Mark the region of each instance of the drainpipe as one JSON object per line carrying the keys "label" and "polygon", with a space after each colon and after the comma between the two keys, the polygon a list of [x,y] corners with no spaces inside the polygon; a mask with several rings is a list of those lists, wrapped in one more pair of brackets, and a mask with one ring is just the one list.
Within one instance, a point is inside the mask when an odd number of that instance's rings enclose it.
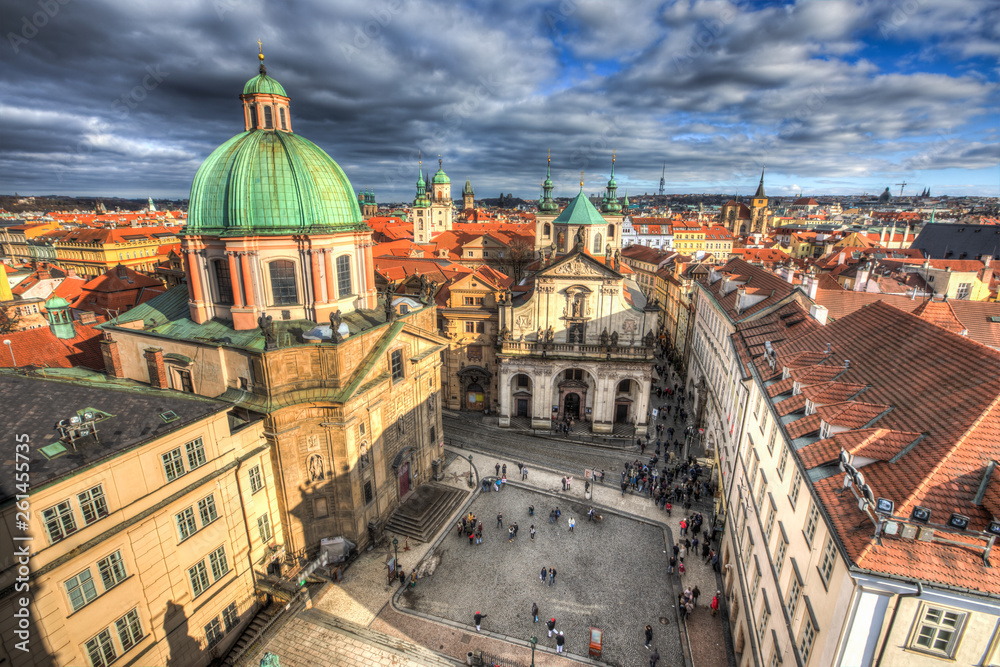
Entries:
{"label": "drainpipe", "polygon": [[896,596],[896,600],[887,631],[877,658],[873,667],[880,667],[886,647],[888,643],[898,611],[900,600],[905,597],[920,597],[923,591],[922,587],[922,583],[918,581],[914,583],[918,589],[914,592],[908,593],[901,593]]}

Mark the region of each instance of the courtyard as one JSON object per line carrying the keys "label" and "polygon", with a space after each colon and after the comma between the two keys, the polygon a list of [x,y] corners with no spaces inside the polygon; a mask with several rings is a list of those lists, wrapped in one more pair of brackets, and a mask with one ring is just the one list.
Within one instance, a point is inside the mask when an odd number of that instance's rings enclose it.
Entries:
{"label": "courtyard", "polygon": [[[603,629],[603,661],[613,665],[645,665],[651,652],[644,647],[643,628],[648,624],[654,627],[653,647],[659,650],[663,664],[680,664],[683,659],[676,618],[676,598],[666,573],[668,537],[662,527],[604,511],[602,523],[587,522],[587,506],[577,499],[508,485],[503,491],[478,494],[469,509],[484,525],[483,544],[470,546],[467,536],[459,537],[454,524],[424,560],[423,567],[434,571],[398,596],[397,606],[466,625],[474,633],[473,616],[478,611],[486,615],[481,630],[523,641],[536,635],[540,647],[555,648],[555,638],[548,638],[545,621],[554,617],[565,636],[565,652],[587,657],[590,626]],[[554,585],[539,581],[541,567],[557,569]],[[516,520],[520,531],[513,543],[508,542],[508,526]],[[549,512],[558,506],[562,513],[558,521],[550,525]],[[539,606],[539,622],[534,624],[530,613],[533,602]],[[503,512],[503,528],[497,528],[496,513]],[[567,519],[576,518],[576,529],[570,533]],[[533,543],[529,533],[531,523],[537,528]],[[535,506],[535,517],[528,516],[529,505]]]}

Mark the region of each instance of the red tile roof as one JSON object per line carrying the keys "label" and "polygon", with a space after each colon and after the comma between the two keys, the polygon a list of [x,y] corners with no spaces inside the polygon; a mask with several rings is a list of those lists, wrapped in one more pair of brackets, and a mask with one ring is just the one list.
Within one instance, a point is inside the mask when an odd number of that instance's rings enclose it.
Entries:
{"label": "red tile roof", "polygon": [[[72,339],[59,339],[51,331],[48,326],[5,334],[4,338],[10,340],[14,358],[20,367],[32,365],[42,367],[60,368],[83,367],[95,370],[104,370],[104,362],[100,347],[101,332],[77,321],[74,325],[77,336]],[[6,349],[0,349],[0,367],[13,368],[11,356]]]}

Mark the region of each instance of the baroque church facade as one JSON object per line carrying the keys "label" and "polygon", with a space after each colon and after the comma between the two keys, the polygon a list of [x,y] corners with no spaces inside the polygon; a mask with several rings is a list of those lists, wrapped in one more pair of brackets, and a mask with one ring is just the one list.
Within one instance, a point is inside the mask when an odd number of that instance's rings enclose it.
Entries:
{"label": "baroque church facade", "polygon": [[719,222],[724,227],[735,237],[753,234],[766,234],[769,228],[772,212],[769,206],[769,200],[765,193],[763,180],[764,174],[763,169],[759,184],[749,206],[735,199],[729,201],[721,208]]}
{"label": "baroque church facade", "polygon": [[580,192],[560,213],[552,197],[551,166],[543,185],[536,218],[536,252],[539,257],[532,277],[533,289],[525,293],[505,292],[498,301],[499,331],[497,337],[499,425],[511,427],[516,419],[528,423],[532,429],[550,429],[553,422],[573,420],[585,424],[595,433],[612,433],[617,423],[634,429],[639,435],[647,431],[658,308],[655,303],[647,303],[637,286],[625,276],[629,269],[621,265],[621,204],[617,198],[614,163],[600,212],[584,194],[582,180]]}
{"label": "baroque church facade", "polygon": [[182,245],[189,282],[106,323],[102,347],[110,374],[172,389],[228,400],[249,416],[264,417],[285,543],[272,545],[273,555],[315,547],[321,539],[343,535],[360,545],[419,485],[430,480],[433,464],[444,456],[439,400],[441,355],[448,342],[436,334],[435,304],[428,294],[398,309],[399,297],[375,291],[371,232],[364,223],[360,206],[375,203],[356,196],[346,174],[321,148],[291,131],[290,99],[281,85],[266,73],[261,55],[260,73],[245,84],[241,97],[244,129],[213,152],[200,167],[192,184],[189,219]]}

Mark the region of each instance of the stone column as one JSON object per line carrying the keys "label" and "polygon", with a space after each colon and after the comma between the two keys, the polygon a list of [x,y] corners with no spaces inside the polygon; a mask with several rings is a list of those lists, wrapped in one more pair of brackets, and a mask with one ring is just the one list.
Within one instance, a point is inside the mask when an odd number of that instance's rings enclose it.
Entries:
{"label": "stone column", "polygon": [[242,275],[243,283],[246,301],[246,304],[249,308],[255,306],[255,302],[250,261],[251,252],[240,252]]}
{"label": "stone column", "polygon": [[638,381],[640,385],[639,390],[638,399],[635,404],[635,412],[634,417],[636,425],[636,431],[637,435],[642,435],[646,433],[648,429],[647,413],[649,409],[649,402],[651,387],[651,375],[646,374]]}
{"label": "stone column", "polygon": [[315,249],[310,249],[309,251],[311,266],[312,287],[314,304],[317,305],[322,302],[321,293],[321,285],[319,261],[319,251]]}
{"label": "stone column", "polygon": [[337,301],[337,295],[335,291],[334,276],[334,268],[333,249],[327,249],[323,251],[325,255],[326,283],[327,297],[326,301],[331,303]]}
{"label": "stone column", "polygon": [[242,291],[239,281],[239,274],[237,270],[236,252],[232,251],[225,251],[227,256],[231,282],[231,288],[233,295],[234,307],[239,308],[243,307]]}
{"label": "stone column", "polygon": [[510,427],[510,422],[511,405],[510,388],[509,386],[511,375],[509,367],[501,361],[498,370],[498,378],[499,404],[499,425],[502,427]]}

